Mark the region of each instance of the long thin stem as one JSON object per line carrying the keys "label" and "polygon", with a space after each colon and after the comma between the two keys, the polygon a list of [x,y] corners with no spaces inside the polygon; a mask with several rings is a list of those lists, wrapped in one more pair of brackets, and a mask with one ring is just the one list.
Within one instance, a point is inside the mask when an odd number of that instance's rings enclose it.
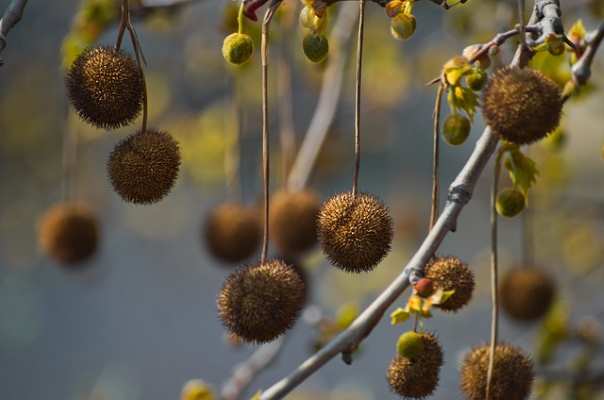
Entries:
{"label": "long thin stem", "polygon": [[128,0],[122,0],[121,9],[121,16],[115,47],[116,51],[120,50],[123,40],[124,35],[128,24],[129,16],[129,9]]}
{"label": "long thin stem", "polygon": [[264,221],[263,219],[264,231],[261,258],[261,263],[265,263],[267,258],[269,237],[269,205],[270,175],[269,131],[268,110],[268,51],[269,29],[270,23],[276,10],[281,3],[281,0],[275,0],[266,11],[262,25],[261,42],[262,85],[262,150],[263,172],[264,206]]}
{"label": "long thin stem", "polygon": [[356,196],[358,189],[358,184],[360,168],[360,162],[361,140],[360,136],[361,102],[362,72],[363,49],[365,4],[366,0],[360,0],[359,5],[359,19],[357,41],[356,74],[355,81],[356,85],[355,98],[355,149],[354,147],[355,161],[353,179],[352,192],[353,196]]}
{"label": "long thin stem", "polygon": [[485,400],[491,400],[491,395],[492,378],[493,372],[496,348],[498,341],[499,300],[498,291],[498,220],[496,208],[496,201],[500,177],[502,152],[498,151],[494,166],[494,175],[491,196],[491,287],[492,309],[491,334],[489,361],[487,375],[486,395]]}
{"label": "long thin stem", "polygon": [[518,0],[518,13],[520,29],[520,40],[523,47],[526,47],[525,22],[525,0]]}
{"label": "long thin stem", "polygon": [[142,77],[143,89],[143,112],[141,128],[142,133],[146,132],[147,128],[148,116],[148,98],[146,81],[143,64],[144,58],[143,60],[142,50],[138,39],[135,30],[128,19],[127,28],[131,39],[135,54],[138,67]]}
{"label": "long thin stem", "polygon": [[444,84],[441,83],[437,90],[435,104],[433,114],[433,150],[432,187],[431,210],[429,227],[430,231],[434,227],[439,211],[439,169],[440,147],[440,137],[439,133],[440,129],[440,117],[442,97],[444,90]]}

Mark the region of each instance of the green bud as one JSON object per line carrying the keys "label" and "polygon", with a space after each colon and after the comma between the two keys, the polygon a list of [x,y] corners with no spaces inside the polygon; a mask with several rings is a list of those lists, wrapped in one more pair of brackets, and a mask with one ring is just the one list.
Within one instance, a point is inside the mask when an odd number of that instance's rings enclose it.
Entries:
{"label": "green bud", "polygon": [[399,356],[404,357],[410,359],[414,359],[421,355],[424,350],[424,344],[422,339],[422,335],[416,332],[410,331],[401,335],[398,340],[396,345]]}
{"label": "green bud", "polygon": [[485,71],[481,69],[474,69],[471,73],[467,75],[466,80],[467,83],[470,88],[475,91],[481,91],[487,79],[487,75]]}
{"label": "green bud", "polygon": [[396,39],[403,40],[409,39],[414,33],[416,29],[416,21],[415,16],[401,13],[391,19],[391,32],[392,36]]}
{"label": "green bud", "polygon": [[548,50],[550,54],[554,56],[558,56],[562,55],[565,51],[565,45],[562,41],[562,40],[557,38],[548,41]]}
{"label": "green bud", "polygon": [[309,33],[304,37],[303,42],[303,49],[306,56],[311,62],[318,63],[324,60],[327,56],[329,50],[329,46],[327,38],[323,35],[313,34],[315,33]]}
{"label": "green bud", "polygon": [[460,145],[464,143],[468,137],[471,129],[471,125],[470,121],[467,117],[457,114],[453,114],[448,116],[445,122],[443,131],[444,137],[447,142],[452,145]]}
{"label": "green bud", "polygon": [[227,62],[236,65],[241,65],[248,61],[251,57],[254,50],[254,46],[252,38],[248,34],[232,33],[225,38],[223,43],[222,52],[223,56]]}
{"label": "green bud", "polygon": [[502,216],[507,217],[513,217],[517,215],[524,210],[526,204],[526,200],[524,195],[518,190],[514,188],[505,189],[498,194],[496,201],[496,209],[498,213]]}
{"label": "green bud", "polygon": [[323,17],[318,16],[312,8],[305,6],[301,11],[299,19],[301,26],[310,30],[315,33],[319,33],[324,31],[326,26],[327,20],[326,13]]}

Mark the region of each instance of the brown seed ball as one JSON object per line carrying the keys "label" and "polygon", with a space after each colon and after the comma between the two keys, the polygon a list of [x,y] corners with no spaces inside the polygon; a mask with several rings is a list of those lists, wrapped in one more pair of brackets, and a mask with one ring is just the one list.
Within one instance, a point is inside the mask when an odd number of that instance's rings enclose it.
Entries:
{"label": "brown seed ball", "polygon": [[83,52],[75,61],[68,72],[66,78],[66,84],[70,100],[81,118],[87,122],[100,128],[113,129],[128,125],[137,117],[141,110],[143,102],[144,84],[143,77],[139,68],[134,60],[125,53],[109,47],[96,47]]}
{"label": "brown seed ball", "polygon": [[130,136],[118,144],[111,153],[108,165],[108,171],[111,182],[116,192],[126,201],[142,204],[154,203],[162,199],[172,188],[177,178],[180,165],[180,152],[177,142],[167,133],[149,129],[144,132],[138,132]]}
{"label": "brown seed ball", "polygon": [[271,260],[264,263],[240,269],[232,273],[226,280],[217,300],[219,316],[227,329],[246,341],[261,343],[272,341],[293,326],[303,306],[305,299],[305,290],[304,283],[298,272],[281,260]]}
{"label": "brown seed ball", "polygon": [[336,195],[324,203],[320,211],[318,219],[318,235],[321,246],[333,265],[347,272],[368,272],[374,269],[390,250],[390,246],[393,235],[393,222],[385,206],[375,197],[371,195],[360,193],[356,196],[348,192]]}
{"label": "brown seed ball", "polygon": [[507,271],[501,282],[500,289],[502,307],[506,314],[514,319],[527,322],[537,320],[543,317],[549,310],[554,300],[556,292],[556,288],[555,283],[551,277],[541,269],[533,267],[516,267]]}
{"label": "brown seed ball", "polygon": [[272,238],[278,250],[283,254],[287,256],[297,255],[313,247],[317,241],[317,228],[316,221],[320,208],[320,201],[317,195],[310,191],[294,192],[280,191],[275,194],[272,199],[270,212],[269,225]]}
{"label": "brown seed ball", "polygon": [[468,304],[472,297],[475,284],[473,272],[458,257],[437,257],[426,266],[425,273],[425,277],[433,281],[437,288],[441,288],[446,291],[454,290],[454,294],[443,303],[436,306],[445,311],[456,311]]}
{"label": "brown seed ball", "polygon": [[428,333],[422,334],[423,344],[423,350],[420,355],[412,359],[398,355],[392,361],[387,372],[387,379],[392,391],[405,398],[410,398],[421,399],[431,395],[437,387],[439,380],[439,372],[443,362],[443,355],[442,350],[435,336]]}
{"label": "brown seed ball", "polygon": [[97,250],[99,239],[99,225],[95,216],[87,207],[81,205],[65,203],[60,203],[49,209],[42,217],[39,224],[39,245],[47,255],[59,263],[69,266],[88,260]]}
{"label": "brown seed ball", "polygon": [[532,69],[504,68],[496,72],[489,81],[484,91],[483,104],[483,115],[488,125],[498,134],[507,141],[517,144],[527,144],[540,140],[555,129],[559,124],[562,108],[562,100],[560,88],[551,79]]}
{"label": "brown seed ball", "polygon": [[257,211],[250,207],[246,207],[240,204],[234,203],[224,203],[213,209],[209,212],[204,228],[204,234],[208,249],[215,258],[228,263],[233,263],[242,261],[253,255],[259,247],[262,233],[262,229]]}
{"label": "brown seed ball", "polygon": [[[532,361],[518,348],[509,345],[501,344],[496,347],[491,388],[491,400],[523,400],[528,399],[534,377]],[[486,345],[473,349],[466,357],[462,365],[460,386],[467,400],[484,400],[486,391],[490,346]]]}

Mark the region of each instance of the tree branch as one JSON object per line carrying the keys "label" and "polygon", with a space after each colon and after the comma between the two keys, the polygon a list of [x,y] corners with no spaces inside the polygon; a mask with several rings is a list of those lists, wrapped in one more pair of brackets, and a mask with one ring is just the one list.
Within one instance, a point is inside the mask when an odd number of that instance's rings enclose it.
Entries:
{"label": "tree branch", "polygon": [[[27,0],[12,0],[5,12],[3,16],[0,20],[0,55],[7,44],[7,36],[9,32],[21,19],[23,15],[25,7],[27,4]],[[0,67],[3,63],[2,58],[0,60]]]}
{"label": "tree branch", "polygon": [[587,47],[578,61],[573,65],[572,70],[573,78],[577,85],[584,85],[588,80],[591,75],[591,66],[597,51],[604,38],[604,23],[600,24],[599,28],[587,34],[586,41]]}

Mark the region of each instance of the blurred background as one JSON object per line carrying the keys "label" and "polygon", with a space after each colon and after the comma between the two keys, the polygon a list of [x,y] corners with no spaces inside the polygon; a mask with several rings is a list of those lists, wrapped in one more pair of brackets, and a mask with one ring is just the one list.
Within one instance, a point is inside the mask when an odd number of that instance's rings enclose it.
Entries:
{"label": "blurred background", "polygon": [[[235,29],[236,4],[225,0],[195,0],[178,7],[154,7],[141,0],[133,3],[133,18],[149,65],[146,69],[151,125],[169,131],[181,145],[183,162],[177,184],[167,198],[155,205],[137,206],[124,202],[112,189],[105,170],[110,150],[138,125],[114,131],[97,130],[80,121],[69,106],[64,85],[65,68],[85,46],[115,43],[118,3],[105,0],[56,0],[30,3],[20,24],[11,32],[0,73],[0,389],[2,399],[158,400],[179,398],[181,389],[189,379],[200,378],[219,391],[236,366],[250,355],[255,348],[229,344],[216,312],[216,295],[233,266],[214,260],[204,243],[203,226],[209,209],[235,196],[252,205],[261,200],[260,154],[260,75],[258,51],[250,64],[238,69],[227,66],[220,53],[223,37]],[[243,399],[286,375],[311,354],[321,332],[307,320],[318,312],[328,320],[344,321],[368,304],[402,269],[426,233],[430,206],[433,90],[424,83],[438,75],[444,63],[469,44],[484,42],[516,23],[515,2],[474,0],[446,11],[428,1],[416,3],[417,32],[405,43],[392,38],[383,8],[368,3],[363,89],[361,190],[377,195],[390,207],[396,228],[392,252],[372,274],[350,275],[330,266],[317,247],[299,261],[310,277],[312,314],[307,312],[291,332],[276,362],[257,376]],[[562,126],[564,140],[549,140],[530,149],[541,174],[530,198],[531,240],[535,261],[557,281],[557,302],[545,320],[523,325],[504,318],[500,337],[530,352],[543,370],[560,372],[560,379],[536,384],[535,399],[600,399],[603,382],[575,387],[574,376],[604,371],[601,325],[604,321],[604,234],[603,115],[604,53],[600,52],[594,66],[590,89],[566,105]],[[473,199],[461,215],[457,232],[447,237],[438,254],[459,256],[476,274],[477,287],[472,304],[457,314],[434,313],[425,328],[438,334],[446,355],[436,399],[462,398],[458,388],[459,364],[466,350],[489,339],[490,318],[488,257],[490,168],[486,169]],[[294,0],[286,0],[275,21],[271,57],[272,190],[282,187],[283,175],[279,132],[291,129],[299,147],[313,115],[327,62],[317,65],[305,61],[297,18],[302,4]],[[395,399],[384,377],[399,335],[410,326],[391,326],[385,317],[361,348],[351,367],[335,358],[287,399]],[[39,250],[38,235],[39,218],[63,198],[63,141],[67,134],[77,139],[77,155],[71,184],[75,199],[93,209],[101,229],[100,245],[93,258],[80,266],[63,267]],[[340,43],[347,61],[338,109],[308,184],[323,199],[350,188],[353,164],[353,46],[346,40]],[[501,270],[521,262],[526,234],[521,218],[500,220]],[[441,185],[446,188],[465,162],[484,126],[477,114],[469,141],[456,148],[443,143]],[[564,1],[566,29],[581,18],[589,31],[604,17],[602,1]],[[566,55],[534,61],[561,84],[570,78]],[[227,184],[232,153],[239,154],[239,195]],[[357,6],[347,2],[330,8],[330,27],[342,8]],[[259,49],[258,23],[245,22]],[[502,47],[499,62],[507,63],[514,43]],[[403,307],[409,295],[405,293],[393,307]],[[10,1],[2,0],[0,10],[4,10]]]}

